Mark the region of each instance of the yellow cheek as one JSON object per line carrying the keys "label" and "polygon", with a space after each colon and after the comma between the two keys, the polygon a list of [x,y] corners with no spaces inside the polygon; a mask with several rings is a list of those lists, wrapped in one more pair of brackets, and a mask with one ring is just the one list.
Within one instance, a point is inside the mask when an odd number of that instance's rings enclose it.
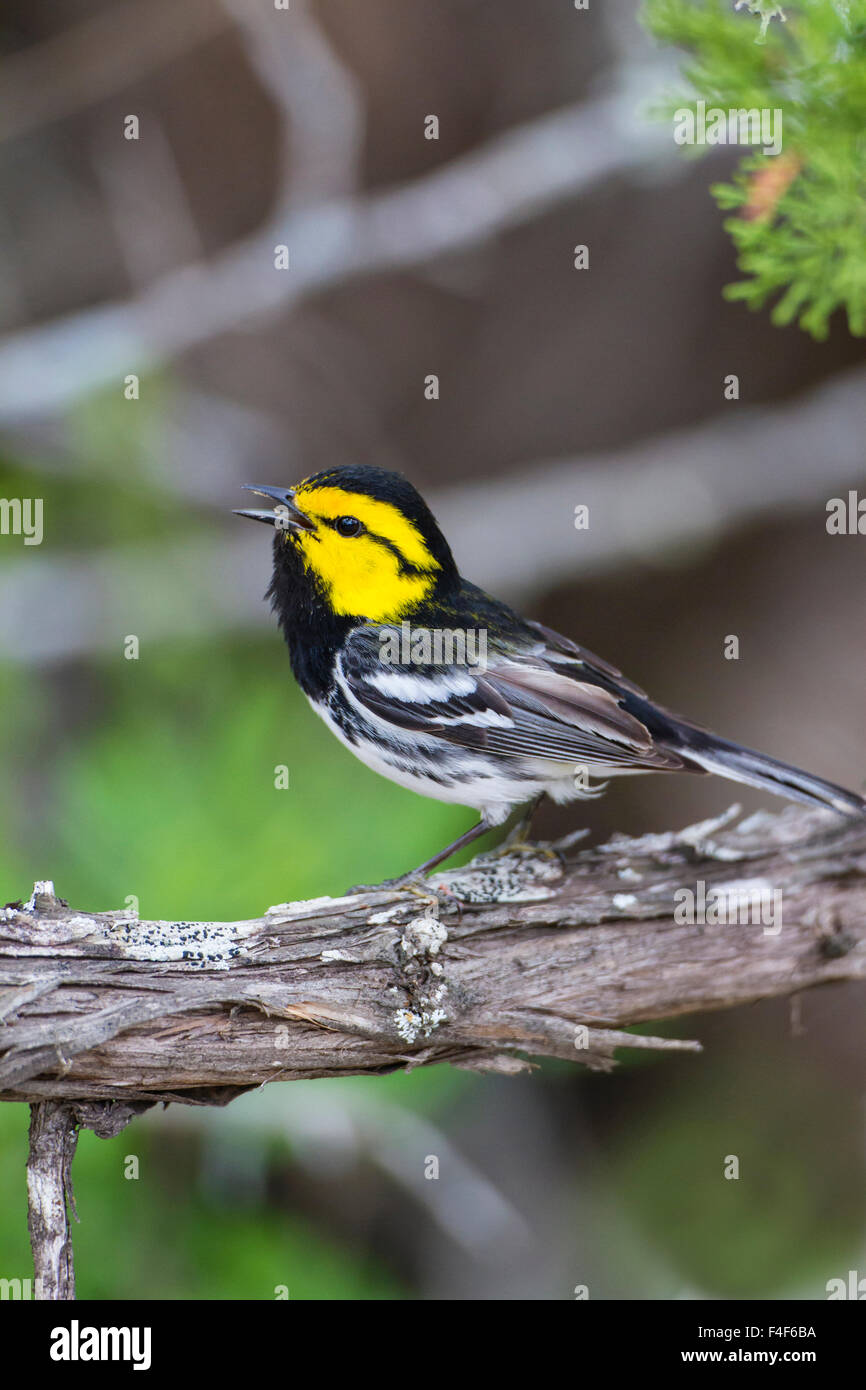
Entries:
{"label": "yellow cheek", "polygon": [[342,515],[357,516],[370,532],[386,538],[395,545],[409,563],[420,568],[435,568],[436,564],[421,534],[415,525],[390,502],[349,492],[336,486],[307,488],[302,483],[295,491],[295,501],[299,508],[316,518],[334,519]]}
{"label": "yellow cheek", "polygon": [[361,616],[373,622],[386,622],[398,619],[431,592],[435,582],[434,575],[400,575],[397,560],[375,542],[363,537],[346,539],[325,533],[320,540],[308,535],[299,536],[299,541],[306,563],[327,590],[334,612],[341,616]]}

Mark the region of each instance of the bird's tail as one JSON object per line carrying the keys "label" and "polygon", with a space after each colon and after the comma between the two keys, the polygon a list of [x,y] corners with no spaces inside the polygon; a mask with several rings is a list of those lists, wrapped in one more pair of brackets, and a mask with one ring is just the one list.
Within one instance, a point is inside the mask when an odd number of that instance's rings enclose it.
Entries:
{"label": "bird's tail", "polygon": [[866,799],[860,795],[763,754],[727,741],[692,726],[676,723],[677,751],[705,770],[801,803],[829,808],[842,815],[855,818],[866,815]]}

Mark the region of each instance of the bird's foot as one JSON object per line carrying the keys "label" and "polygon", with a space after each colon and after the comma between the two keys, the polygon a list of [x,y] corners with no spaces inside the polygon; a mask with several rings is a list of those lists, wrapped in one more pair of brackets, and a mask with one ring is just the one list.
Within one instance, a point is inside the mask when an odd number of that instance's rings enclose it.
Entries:
{"label": "bird's foot", "polygon": [[371,884],[362,883],[353,885],[344,891],[344,896],[351,896],[384,891],[405,887],[407,883],[413,876],[409,875],[403,875],[393,878],[383,879],[379,883]]}
{"label": "bird's foot", "polygon": [[499,847],[500,851],[529,844],[531,827],[535,813],[541,800],[541,796],[536,796],[528,803],[520,816]]}
{"label": "bird's foot", "polygon": [[525,832],[518,837],[512,832],[500,845],[481,858],[489,860],[507,858],[556,860],[564,866],[565,861],[559,850],[548,842],[530,841]]}
{"label": "bird's foot", "polygon": [[346,890],[345,897],[366,893],[393,891],[403,891],[409,893],[422,900],[428,906],[446,907],[452,909],[459,904],[459,899],[444,884],[433,885],[420,870],[414,870],[399,876],[383,880],[379,884],[367,885],[356,885]]}
{"label": "bird's foot", "polygon": [[589,836],[591,830],[587,828],[577,829],[554,843],[539,841],[529,841],[527,834],[529,825],[521,821],[501,844],[484,858],[508,857],[557,861],[564,871],[568,863],[568,852],[575,844]]}

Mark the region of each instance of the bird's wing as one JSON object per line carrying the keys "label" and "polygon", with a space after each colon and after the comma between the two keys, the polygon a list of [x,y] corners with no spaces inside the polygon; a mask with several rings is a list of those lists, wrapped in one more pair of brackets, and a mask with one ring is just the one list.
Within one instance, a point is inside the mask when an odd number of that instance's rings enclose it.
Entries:
{"label": "bird's wing", "polygon": [[539,636],[545,659],[557,668],[574,673],[575,664],[595,680],[600,680],[603,685],[615,687],[616,691],[646,699],[646,692],[625,677],[620,670],[588,649],[557,632],[529,619],[525,625]]}
{"label": "bird's wing", "polygon": [[[553,651],[542,631],[537,642],[489,651],[484,667],[418,662],[391,664],[382,660],[382,628],[357,628],[347,640],[337,662],[336,675],[346,694],[366,712],[398,730],[413,731],[493,754],[555,762],[594,764],[625,769],[677,769],[685,765],[675,752],[657,747],[646,725],[622,708],[615,692],[597,683],[581,649]],[[608,680],[617,673],[599,663]],[[623,695],[636,688],[623,684]]]}

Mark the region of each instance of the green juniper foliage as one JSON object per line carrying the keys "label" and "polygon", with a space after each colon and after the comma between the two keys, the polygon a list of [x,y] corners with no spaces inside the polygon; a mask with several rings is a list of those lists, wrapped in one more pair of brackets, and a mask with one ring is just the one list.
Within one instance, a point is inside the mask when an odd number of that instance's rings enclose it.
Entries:
{"label": "green juniper foliage", "polygon": [[645,0],[643,19],[655,38],[687,51],[683,72],[692,91],[665,100],[661,111],[668,120],[676,109],[705,109],[782,111],[782,154],[751,153],[742,160],[732,182],[717,185],[712,190],[721,208],[736,213],[725,222],[738,252],[738,265],[748,278],[727,287],[725,296],[758,309],[773,300],[772,319],[780,325],[796,321],[817,339],[826,338],[833,312],[844,307],[852,335],[866,336],[866,0],[807,0],[784,7],[784,14],[769,0],[750,0],[736,12],[731,0]]}

